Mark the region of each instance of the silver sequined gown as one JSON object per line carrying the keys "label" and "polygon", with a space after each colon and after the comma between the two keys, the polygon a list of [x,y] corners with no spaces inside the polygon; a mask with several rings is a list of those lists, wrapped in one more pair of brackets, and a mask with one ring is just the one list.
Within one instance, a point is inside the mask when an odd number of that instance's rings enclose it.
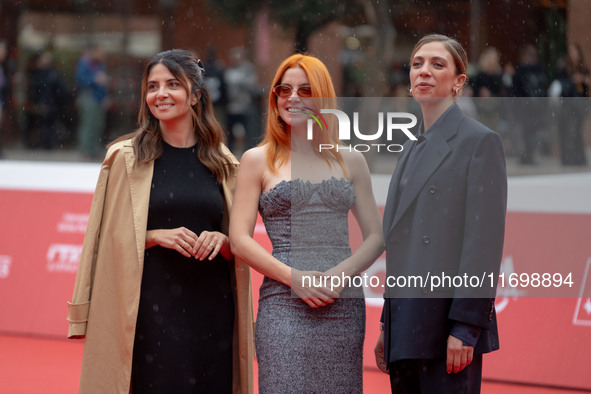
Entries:
{"label": "silver sequined gown", "polygon": [[[362,364],[365,327],[365,303],[361,289],[350,289],[349,298],[340,298],[328,306],[314,309],[298,298],[292,297],[291,288],[265,276],[260,292],[255,338],[257,359],[259,366],[259,389],[261,394],[270,393],[362,393]],[[324,271],[336,265],[352,254],[349,246],[348,213],[355,200],[353,186],[345,179],[332,178],[319,183],[304,182],[300,180],[283,181],[259,198],[259,210],[273,246],[273,256],[290,266],[302,270]]]}

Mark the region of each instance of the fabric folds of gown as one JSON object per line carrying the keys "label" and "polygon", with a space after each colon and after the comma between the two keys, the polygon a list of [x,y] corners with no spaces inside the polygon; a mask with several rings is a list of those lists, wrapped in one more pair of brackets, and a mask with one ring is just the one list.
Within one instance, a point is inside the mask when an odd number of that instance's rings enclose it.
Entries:
{"label": "fabric folds of gown", "polygon": [[[256,351],[259,368],[259,393],[362,393],[362,372],[363,344],[365,332],[365,303],[361,289],[352,289],[347,298],[336,299],[334,303],[320,308],[311,308],[302,300],[292,295],[291,288],[265,276],[260,291],[259,306],[255,336]],[[333,178],[317,183],[312,183],[299,180],[283,181],[268,192],[262,194],[259,201],[259,211],[263,219],[267,233],[273,245],[273,256],[290,266],[302,270],[326,271],[351,255],[349,243],[348,214],[355,200],[353,186],[345,179]]]}

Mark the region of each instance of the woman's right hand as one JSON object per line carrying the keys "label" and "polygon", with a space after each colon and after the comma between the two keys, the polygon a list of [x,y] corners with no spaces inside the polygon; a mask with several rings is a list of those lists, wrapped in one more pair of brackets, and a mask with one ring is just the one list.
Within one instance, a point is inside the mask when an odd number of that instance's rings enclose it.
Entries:
{"label": "woman's right hand", "polygon": [[194,232],[184,227],[172,229],[160,229],[147,231],[145,245],[146,249],[158,245],[165,248],[173,249],[180,253],[186,257],[192,257],[193,255],[194,246],[198,237]]}
{"label": "woman's right hand", "polygon": [[381,371],[387,374],[389,374],[388,366],[384,358],[384,332],[380,330],[380,334],[377,341],[376,345],[374,349],[374,353],[376,362],[376,364]]}
{"label": "woman's right hand", "polygon": [[332,290],[326,285],[330,285],[330,281],[324,273],[316,271],[302,271],[291,268],[291,288],[298,296],[312,308],[322,307],[334,302],[334,299],[339,297],[338,292]]}

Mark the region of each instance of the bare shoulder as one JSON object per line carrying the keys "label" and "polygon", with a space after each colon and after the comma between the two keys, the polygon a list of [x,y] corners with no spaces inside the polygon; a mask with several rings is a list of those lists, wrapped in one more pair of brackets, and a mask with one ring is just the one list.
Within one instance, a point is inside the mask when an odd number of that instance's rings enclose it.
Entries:
{"label": "bare shoulder", "polygon": [[366,161],[364,155],[358,151],[352,150],[351,151],[343,149],[340,152],[342,156],[345,163],[358,164],[362,163],[366,163]]}
{"label": "bare shoulder", "polygon": [[352,181],[353,181],[360,176],[369,176],[369,171],[366,159],[362,153],[356,151],[342,150],[341,154],[347,170]]}
{"label": "bare shoulder", "polygon": [[262,172],[266,167],[266,146],[261,146],[252,148],[244,152],[240,160],[241,165],[241,169],[245,169]]}

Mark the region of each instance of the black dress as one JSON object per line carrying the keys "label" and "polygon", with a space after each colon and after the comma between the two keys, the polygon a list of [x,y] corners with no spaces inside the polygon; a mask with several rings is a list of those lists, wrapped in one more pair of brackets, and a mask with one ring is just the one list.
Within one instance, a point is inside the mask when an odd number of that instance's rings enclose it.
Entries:
{"label": "black dress", "polygon": [[[132,375],[132,389],[134,394],[157,393],[232,393],[232,347],[234,306],[228,262],[219,255],[212,261],[185,257],[176,250],[155,246],[146,250],[133,354]],[[155,160],[147,229],[170,229],[184,226],[199,235],[203,231],[220,231],[224,204],[222,189],[210,171],[199,161],[195,148],[176,148],[164,143],[163,156]]]}

